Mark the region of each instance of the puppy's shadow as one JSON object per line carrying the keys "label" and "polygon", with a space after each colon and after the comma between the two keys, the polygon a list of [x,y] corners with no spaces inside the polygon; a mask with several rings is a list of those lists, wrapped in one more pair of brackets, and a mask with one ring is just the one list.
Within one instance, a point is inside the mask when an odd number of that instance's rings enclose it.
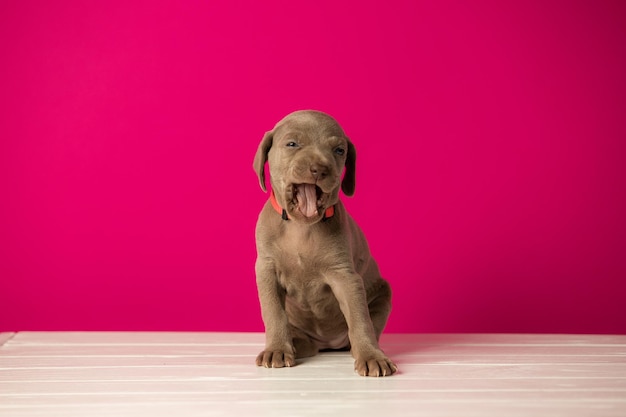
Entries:
{"label": "puppy's shadow", "polygon": [[351,355],[350,348],[346,347],[347,348],[333,349],[322,349],[318,351],[315,355],[311,356],[303,357],[299,357],[296,359],[297,365],[315,363],[319,366],[320,365],[328,365],[329,361],[334,363],[338,361],[351,361],[353,360]]}
{"label": "puppy's shadow", "polygon": [[476,335],[466,334],[401,334],[383,334],[380,341],[381,348],[390,358],[405,356],[418,356],[422,354],[439,352],[452,345],[456,345],[476,342]]}

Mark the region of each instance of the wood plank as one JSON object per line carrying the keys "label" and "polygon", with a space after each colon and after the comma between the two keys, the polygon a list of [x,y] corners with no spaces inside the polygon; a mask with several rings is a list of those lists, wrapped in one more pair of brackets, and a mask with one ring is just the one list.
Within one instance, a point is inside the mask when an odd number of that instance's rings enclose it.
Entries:
{"label": "wood plank", "polygon": [[511,392],[579,392],[613,393],[617,392],[626,394],[626,378],[537,378],[472,378],[468,379],[424,378],[407,377],[400,375],[392,381],[376,382],[367,379],[361,380],[355,379],[353,374],[325,379],[318,376],[309,376],[304,372],[296,376],[281,376],[276,373],[239,376],[218,376],[192,379],[182,377],[175,379],[166,378],[157,380],[100,380],[96,379],[9,381],[0,383],[0,398],[21,396],[28,397],[40,395],[68,395],[94,393],[105,395],[133,392],[139,394],[158,392],[180,393],[184,395],[195,392],[230,392],[234,393],[270,391],[274,392],[291,393],[322,391],[327,392],[352,392],[357,393],[386,391],[391,392],[490,392],[494,391]]}
{"label": "wood plank", "polygon": [[[173,355],[160,353],[152,355],[139,354],[135,355],[78,355],[70,356],[73,360],[64,362],[57,356],[38,356],[0,355],[0,369],[53,369],[63,367],[78,367],[83,368],[98,367],[187,366],[208,365],[218,360],[223,364],[240,364],[246,366],[252,366],[257,350],[242,351],[238,354],[229,353],[222,355],[211,353],[200,355]],[[546,364],[550,365],[583,363],[590,364],[598,363],[603,364],[622,363],[626,361],[623,355],[609,355],[603,354],[583,355],[536,354],[522,355],[500,354],[487,355],[483,354],[447,354],[426,353],[422,354],[391,354],[392,358],[399,363],[416,363],[436,365],[470,365],[491,364],[495,365],[516,364]],[[321,355],[329,365],[333,358]]]}
{"label": "wood plank", "polygon": [[381,342],[388,342],[392,344],[426,345],[488,345],[495,346],[504,344],[509,345],[599,345],[607,344],[614,345],[618,344],[626,345],[626,335],[601,335],[579,334],[479,334],[474,333],[470,334],[383,334],[381,338]]}
{"label": "wood plank", "polygon": [[[42,344],[46,345],[65,344],[81,345],[86,344],[169,344],[183,345],[190,344],[207,344],[211,345],[222,344],[263,344],[265,340],[263,333],[249,332],[235,332],[231,333],[215,332],[40,332],[20,332],[19,337],[13,344]],[[491,345],[558,345],[626,345],[626,335],[606,335],[512,334],[382,334],[381,343],[391,345]]]}
{"label": "wood plank", "polygon": [[0,335],[0,346],[1,346],[14,337],[15,333],[13,332],[1,332]]}
{"label": "wood plank", "polygon": [[[3,356],[30,357],[86,357],[90,356],[109,357],[128,357],[159,356],[165,357],[180,356],[214,357],[233,356],[255,356],[263,348],[263,344],[218,344],[214,345],[206,344],[175,344],[147,343],[133,344],[129,343],[93,344],[56,344],[47,346],[43,344],[34,344],[22,345],[11,343],[2,346]],[[615,360],[626,359],[626,346],[605,344],[590,346],[568,345],[533,345],[525,346],[501,344],[496,346],[492,345],[437,345],[419,346],[386,344],[380,345],[387,354],[394,357],[403,357],[418,361],[422,358],[434,355],[462,358],[466,357],[521,356],[533,356],[537,357],[556,356],[582,356],[587,355],[611,357]]]}
{"label": "wood plank", "polygon": [[[199,401],[210,402],[218,400],[230,402],[235,402],[245,399],[252,399],[276,402],[290,398],[304,397],[319,402],[334,398],[344,401],[362,400],[367,401],[401,401],[405,400],[420,401],[457,401],[472,402],[509,401],[513,400],[522,401],[569,401],[582,403],[591,402],[612,401],[616,395],[624,397],[625,390],[592,389],[562,390],[553,389],[535,390],[488,388],[490,389],[472,389],[466,388],[457,390],[447,389],[428,389],[381,392],[376,390],[363,390],[338,391],[332,394],[323,389],[289,390],[235,390],[186,391],[182,393],[165,389],[159,390],[152,389],[146,392],[126,391],[114,391],[106,393],[94,392],[82,392],[69,394],[52,394],[45,396],[46,403],[56,401],[60,405],[69,400],[74,404],[95,401],[105,402],[117,398],[126,398],[141,402],[173,402],[186,403]],[[6,404],[3,397],[3,405],[27,407],[34,396],[14,394]],[[615,400],[618,405],[626,405],[626,399],[620,398]],[[75,400],[68,397],[75,397]]]}
{"label": "wood plank", "polygon": [[154,417],[167,416],[254,416],[259,415],[282,416],[344,416],[377,417],[381,415],[402,417],[407,416],[428,416],[432,417],[447,416],[481,417],[490,416],[522,417],[533,416],[567,417],[580,416],[623,417],[623,404],[607,403],[604,399],[592,400],[552,400],[517,402],[506,399],[495,399],[491,401],[464,399],[449,397],[441,399],[421,399],[407,398],[400,400],[394,399],[387,401],[375,400],[364,398],[337,400],[330,397],[305,397],[268,399],[254,397],[246,400],[234,401],[228,398],[222,400],[210,398],[185,402],[170,399],[137,401],[134,397],[106,398],[87,398],[74,404],[68,403],[61,399],[60,403],[19,405],[4,408],[3,415],[8,417],[21,416],[96,416],[150,416]]}
{"label": "wood plank", "polygon": [[392,378],[361,378],[354,373],[352,359],[348,352],[327,352],[301,361],[295,368],[267,369],[254,366],[254,357],[263,346],[264,336],[258,333],[108,333],[76,332],[46,333],[19,333],[0,346],[0,416],[32,416],[179,415],[192,416],[269,414],[277,417],[334,415],[367,417],[382,414],[389,416],[437,416],[452,415],[475,416],[625,416],[626,412],[626,335],[384,335],[381,345],[400,365],[401,372]]}
{"label": "wood plank", "polygon": [[265,340],[263,333],[240,332],[227,333],[221,332],[19,332],[19,338],[13,341],[12,345],[43,345],[47,346],[62,345],[153,345],[221,345],[244,345],[248,344],[263,345]]}
{"label": "wood plank", "polygon": [[[583,363],[554,365],[550,364],[456,364],[448,365],[400,363],[400,372],[410,376],[433,379],[530,378],[536,379],[547,378],[565,378],[576,379],[611,378],[626,379],[626,364],[589,364]],[[114,367],[86,368],[80,367],[41,369],[10,369],[10,376],[4,377],[7,382],[42,380],[61,381],[86,380],[117,381],[131,380],[135,381],[166,380],[195,379],[193,380],[209,379],[216,375],[222,378],[230,372],[224,367],[241,366],[241,361],[216,360],[212,363],[199,363],[194,366],[175,366],[169,365],[138,367]],[[289,370],[280,371],[279,376],[290,378],[311,378],[319,375],[322,370],[327,374],[333,372],[339,376],[353,377],[353,359],[346,355],[339,361],[320,361],[304,363]],[[256,367],[249,362],[242,365],[241,369]],[[89,369],[89,376],[85,375],[85,369]],[[325,379],[333,377],[329,375]]]}
{"label": "wood plank", "polygon": [[138,397],[133,393],[110,396],[91,395],[68,397],[47,397],[44,403],[34,400],[11,403],[0,406],[4,416],[114,416],[118,415],[133,416],[170,416],[174,415],[195,416],[263,415],[282,416],[309,416],[332,415],[373,417],[382,415],[391,416],[505,416],[509,417],[524,416],[586,416],[623,417],[624,401],[613,397],[578,397],[553,398],[549,396],[520,398],[513,395],[490,395],[478,396],[474,393],[457,394],[444,392],[439,395],[428,392],[418,395],[362,395],[346,396],[342,393],[334,394],[326,392],[319,393],[313,392],[291,397],[275,393],[254,395],[244,392],[237,395],[232,395],[197,393],[193,396],[182,397],[175,393],[166,396],[160,393],[150,396]]}

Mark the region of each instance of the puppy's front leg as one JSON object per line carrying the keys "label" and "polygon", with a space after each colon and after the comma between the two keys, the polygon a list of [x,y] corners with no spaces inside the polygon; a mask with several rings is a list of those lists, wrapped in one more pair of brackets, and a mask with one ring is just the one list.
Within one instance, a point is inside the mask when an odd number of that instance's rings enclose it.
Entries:
{"label": "puppy's front leg", "polygon": [[362,277],[355,273],[335,274],[329,279],[329,283],[348,325],[352,354],[355,359],[355,371],[362,376],[389,376],[397,371],[397,367],[382,351],[379,346],[368,308]]}
{"label": "puppy's front leg", "polygon": [[257,260],[256,268],[257,286],[263,320],[265,325],[266,343],[265,349],[256,357],[256,365],[268,368],[278,368],[295,366],[295,352],[289,328],[288,320],[285,308],[285,291],[278,283],[276,273],[272,265],[259,260]]}

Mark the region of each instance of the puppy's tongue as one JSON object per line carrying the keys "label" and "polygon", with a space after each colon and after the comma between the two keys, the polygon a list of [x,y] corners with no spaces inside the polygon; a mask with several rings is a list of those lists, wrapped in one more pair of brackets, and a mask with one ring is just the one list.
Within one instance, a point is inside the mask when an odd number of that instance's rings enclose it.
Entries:
{"label": "puppy's tongue", "polygon": [[301,212],[307,217],[311,217],[317,214],[317,201],[316,186],[312,184],[301,184],[296,186],[297,188],[297,195],[298,207]]}

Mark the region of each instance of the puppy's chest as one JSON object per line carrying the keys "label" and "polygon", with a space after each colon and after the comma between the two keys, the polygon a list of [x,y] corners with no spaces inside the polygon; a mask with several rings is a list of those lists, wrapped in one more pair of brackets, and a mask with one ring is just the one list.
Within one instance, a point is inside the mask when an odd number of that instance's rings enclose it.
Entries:
{"label": "puppy's chest", "polygon": [[303,245],[298,242],[293,242],[289,245],[282,245],[277,250],[275,254],[275,264],[279,282],[287,291],[289,295],[299,294],[301,296],[305,296],[310,292],[318,292],[319,287],[323,286],[325,281],[324,274],[334,262],[327,255],[327,251],[323,250],[316,242],[307,242]]}
{"label": "puppy's chest", "polygon": [[293,250],[283,250],[275,257],[277,270],[280,283],[286,288],[290,285],[306,285],[312,281],[323,280],[323,273],[325,266],[321,261],[319,256],[314,256],[310,253],[302,252]]}
{"label": "puppy's chest", "polygon": [[328,305],[336,303],[331,290],[324,277],[324,267],[308,257],[296,255],[288,261],[280,264],[277,269],[279,284],[285,289],[287,297],[286,301],[291,308],[295,308],[301,311],[309,311],[316,315],[321,315],[328,309]]}

